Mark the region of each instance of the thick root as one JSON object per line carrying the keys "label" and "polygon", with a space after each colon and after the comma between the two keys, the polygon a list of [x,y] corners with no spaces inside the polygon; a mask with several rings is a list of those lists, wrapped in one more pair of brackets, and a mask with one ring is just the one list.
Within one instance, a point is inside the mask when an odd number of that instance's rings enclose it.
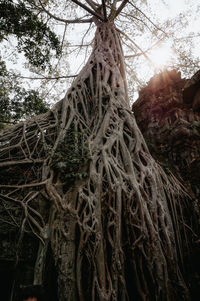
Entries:
{"label": "thick root", "polygon": [[[0,165],[2,169],[1,199],[5,202],[9,201],[14,207],[18,203],[24,213],[24,224],[42,240],[42,230],[48,223],[50,230],[50,239],[58,270],[59,301],[70,300],[136,300],[189,300],[188,292],[179,270],[179,255],[181,254],[182,242],[177,211],[184,196],[178,182],[173,178],[168,178],[150,155],[143,138],[137,126],[132,112],[129,107],[127,93],[122,50],[118,33],[112,23],[97,24],[94,48],[88,62],[72,85],[63,100],[47,113],[8,129],[1,134],[1,142]],[[51,209],[49,215],[45,217],[34,209],[34,204],[44,199]],[[63,149],[64,141],[68,141],[69,134],[73,139],[73,154],[69,153],[69,148]],[[88,151],[80,153],[80,140],[83,149]],[[11,177],[8,183],[8,173]],[[75,162],[81,162],[78,166]],[[13,176],[17,172],[19,176]]]}

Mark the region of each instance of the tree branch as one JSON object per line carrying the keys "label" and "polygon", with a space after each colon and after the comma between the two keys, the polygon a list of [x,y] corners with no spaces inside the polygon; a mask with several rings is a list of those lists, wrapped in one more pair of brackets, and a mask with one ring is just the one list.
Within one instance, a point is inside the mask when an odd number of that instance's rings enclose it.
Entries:
{"label": "tree branch", "polygon": [[24,79],[39,80],[55,80],[62,79],[62,78],[64,79],[67,78],[65,79],[70,78],[74,78],[78,76],[78,75],[63,76],[51,77],[29,77],[17,75],[13,75],[13,77],[21,78]]}
{"label": "tree branch", "polygon": [[91,0],[85,0],[92,8],[95,12],[96,10],[99,6],[98,4]]}
{"label": "tree branch", "polygon": [[156,25],[152,20],[151,22],[151,19],[142,11],[132,3],[129,1],[128,1],[130,5],[131,5],[142,14],[143,14],[144,17],[158,30],[162,32],[168,37],[167,33]]}
{"label": "tree branch", "polygon": [[[131,55],[125,55],[125,58],[131,58],[143,55],[145,53],[147,53],[151,50],[158,45],[163,42],[163,40],[167,37],[164,37],[162,38],[156,42],[148,48],[142,52]],[[130,48],[131,47],[126,44],[126,46]]]}
{"label": "tree branch", "polygon": [[148,55],[141,49],[139,45],[138,45],[126,34],[119,29],[117,27],[118,32],[126,37],[130,42],[134,44],[134,46],[138,48],[144,56],[151,64],[151,65],[155,67],[152,61]]}
{"label": "tree branch", "polygon": [[156,36],[157,38],[157,35],[153,33],[153,31],[143,20],[132,15],[127,13],[121,13],[121,16],[128,17],[134,21],[135,21],[135,20],[140,22],[144,24],[144,26],[146,26],[150,32]]}
{"label": "tree branch", "polygon": [[77,18],[79,19],[69,20],[63,19],[54,15],[46,9],[40,0],[39,1],[39,2],[41,6],[43,11],[47,13],[49,16],[58,21],[63,22],[68,24],[81,23],[89,23],[93,22],[92,18],[87,19]]}
{"label": "tree branch", "polygon": [[115,17],[115,18],[119,15],[122,10],[126,5],[129,1],[128,0],[124,0],[119,7],[116,12]]}
{"label": "tree branch", "polygon": [[104,18],[101,16],[103,15],[101,15],[95,11],[92,10],[88,7],[80,2],[81,1],[75,0],[71,0],[72,2],[76,3],[76,4],[84,9],[88,12],[102,21],[104,21]]}
{"label": "tree branch", "polygon": [[105,21],[107,21],[107,16],[106,9],[105,0],[102,0],[102,5],[104,17]]}

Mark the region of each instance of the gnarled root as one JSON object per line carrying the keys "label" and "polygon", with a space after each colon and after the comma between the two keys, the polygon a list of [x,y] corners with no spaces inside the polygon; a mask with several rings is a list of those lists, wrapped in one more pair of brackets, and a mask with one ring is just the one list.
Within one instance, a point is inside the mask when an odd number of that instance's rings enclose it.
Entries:
{"label": "gnarled root", "polygon": [[[43,195],[51,207],[50,213],[45,222],[50,228],[50,239],[58,270],[59,300],[122,300],[186,300],[190,299],[179,269],[178,257],[181,252],[182,245],[176,208],[183,197],[179,183],[167,177],[159,166],[151,157],[128,104],[122,49],[116,29],[111,22],[97,25],[94,48],[88,62],[70,88],[64,99],[50,111],[4,132],[1,139],[1,165],[12,173],[23,165],[23,173],[30,171],[29,176],[20,179],[12,179],[9,184],[1,185],[3,198],[12,196],[13,202],[26,203],[21,197],[21,191],[31,193],[37,191]],[[72,127],[76,138],[79,132],[84,134],[83,147],[88,149],[88,156],[77,172],[84,171],[84,177],[80,178],[76,176],[68,180],[61,177],[64,171],[53,168],[52,162],[58,148]],[[42,238],[38,217],[33,218],[33,214],[29,211],[27,217],[38,236]],[[39,200],[37,195],[33,201]],[[69,152],[66,147],[66,157]]]}

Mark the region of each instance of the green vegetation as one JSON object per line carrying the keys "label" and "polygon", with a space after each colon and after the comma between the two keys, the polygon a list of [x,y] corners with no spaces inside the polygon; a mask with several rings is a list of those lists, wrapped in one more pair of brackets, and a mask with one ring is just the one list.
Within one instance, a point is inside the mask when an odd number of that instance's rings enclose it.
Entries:
{"label": "green vegetation", "polygon": [[80,179],[87,177],[87,171],[83,171],[83,167],[89,159],[88,148],[85,142],[84,133],[80,132],[75,129],[74,124],[71,124],[70,128],[67,131],[64,139],[58,146],[54,155],[52,159],[52,167],[60,173],[60,179],[64,182],[69,181],[73,181],[76,179]]}
{"label": "green vegetation", "polygon": [[32,89],[28,90],[20,86],[20,82],[16,78],[12,78],[11,74],[6,70],[6,66],[4,62],[0,60],[0,129],[1,129],[9,125],[17,122],[21,120],[47,111],[49,106],[45,101],[43,101],[39,94],[39,92]]}
{"label": "green vegetation", "polygon": [[3,0],[0,4],[0,42],[7,38],[8,36],[13,35],[17,38],[18,43],[17,50],[24,53],[25,58],[27,58],[30,64],[41,69],[51,68],[50,60],[51,54],[51,50],[54,51],[53,55],[59,56],[61,50],[59,41],[55,33],[43,22],[39,19],[38,15],[31,10],[25,6],[24,1],[19,1],[7,0]]}
{"label": "green vegetation", "polygon": [[[24,1],[2,0],[0,4],[0,42],[8,41],[11,37],[11,44],[15,37],[17,41],[16,51],[23,54],[29,65],[40,70],[51,70],[51,56],[59,57],[61,49],[59,40],[55,33],[40,19],[38,14],[25,5]],[[12,71],[8,71],[6,63],[0,55],[0,129],[24,119],[38,114],[46,112],[49,106],[43,99],[38,90],[34,90],[33,88],[24,87],[21,84],[21,79]]]}

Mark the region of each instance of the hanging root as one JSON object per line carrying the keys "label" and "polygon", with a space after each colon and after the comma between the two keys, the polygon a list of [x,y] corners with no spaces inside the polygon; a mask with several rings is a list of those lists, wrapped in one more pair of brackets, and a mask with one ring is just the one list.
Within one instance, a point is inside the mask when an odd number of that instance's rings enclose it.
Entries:
{"label": "hanging root", "polygon": [[[40,215],[30,204],[35,204],[43,198],[51,208],[49,215],[43,219],[45,224],[50,224],[50,239],[58,270],[59,300],[142,300],[189,300],[188,292],[181,275],[179,265],[183,244],[177,211],[184,197],[179,184],[174,178],[168,178],[151,157],[128,104],[127,92],[122,49],[117,32],[113,24],[108,22],[97,25],[94,48],[88,62],[72,85],[63,100],[47,113],[5,130],[1,135],[0,165],[2,169],[1,199],[12,198],[12,202],[26,207],[26,224],[42,239]],[[34,199],[27,198],[37,193]],[[8,181],[7,174],[11,175]]]}

